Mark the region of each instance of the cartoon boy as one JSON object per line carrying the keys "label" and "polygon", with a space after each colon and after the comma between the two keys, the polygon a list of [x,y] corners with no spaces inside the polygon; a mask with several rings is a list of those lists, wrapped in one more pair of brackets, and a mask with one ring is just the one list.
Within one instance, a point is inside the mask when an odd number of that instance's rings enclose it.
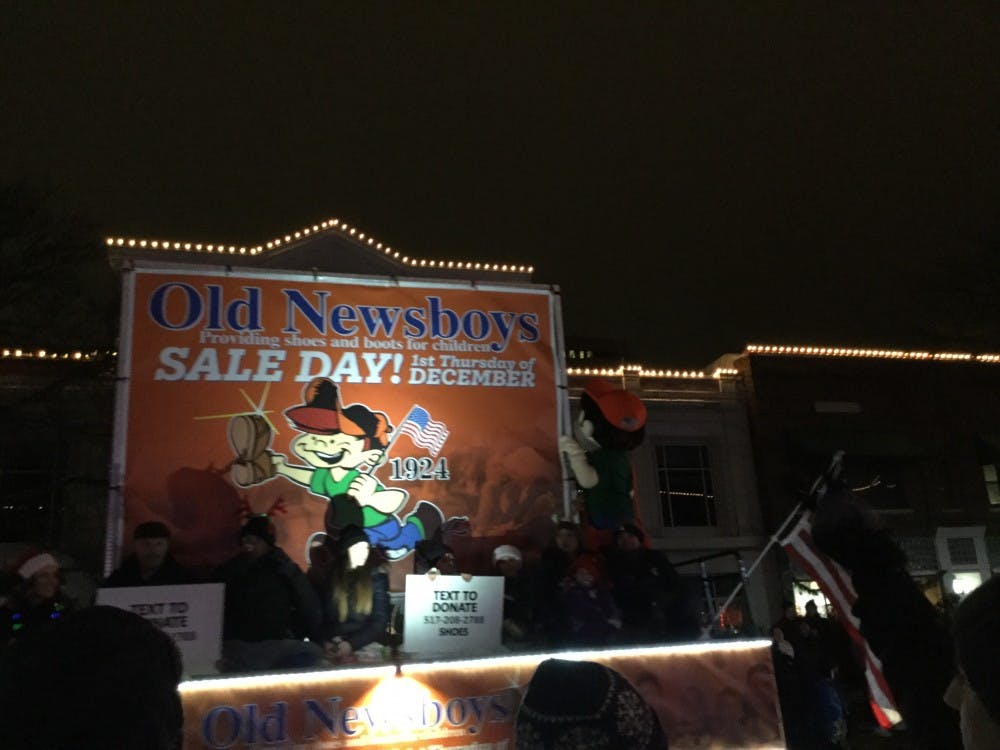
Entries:
{"label": "cartoon boy", "polygon": [[361,404],[338,406],[338,388],[330,379],[316,377],[304,390],[304,404],[287,409],[285,414],[291,424],[301,432],[291,443],[291,450],[305,465],[291,465],[283,454],[270,453],[274,472],[334,503],[336,512],[343,508],[345,525],[358,522],[354,517],[360,507],[360,522],[372,546],[382,546],[390,560],[399,559],[409,553],[417,542],[431,537],[440,529],[444,520],[440,509],[426,501],[421,501],[402,522],[396,514],[408,501],[408,491],[386,487],[370,472],[385,460],[389,434],[393,429],[384,413],[373,411]]}

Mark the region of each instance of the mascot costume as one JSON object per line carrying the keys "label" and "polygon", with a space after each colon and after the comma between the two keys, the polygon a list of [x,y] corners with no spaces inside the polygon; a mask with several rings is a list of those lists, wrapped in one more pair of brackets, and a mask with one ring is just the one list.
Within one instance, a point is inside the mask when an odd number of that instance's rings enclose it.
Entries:
{"label": "mascot costume", "polygon": [[613,544],[615,531],[623,524],[628,523],[643,528],[633,495],[634,475],[628,453],[640,445],[644,437],[646,410],[642,402],[634,395],[603,379],[591,379],[581,395],[579,413],[574,425],[574,437],[562,436],[559,441],[560,449],[566,455],[582,496],[581,525],[587,546],[594,550]]}

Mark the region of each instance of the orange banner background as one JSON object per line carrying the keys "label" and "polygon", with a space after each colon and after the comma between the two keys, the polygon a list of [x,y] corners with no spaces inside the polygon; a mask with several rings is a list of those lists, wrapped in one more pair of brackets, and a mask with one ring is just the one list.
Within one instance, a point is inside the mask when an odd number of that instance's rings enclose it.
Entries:
{"label": "orange banner background", "polygon": [[[301,403],[309,375],[329,375],[339,385],[341,404],[360,403],[386,416],[396,428],[416,403],[451,432],[437,458],[402,435],[390,450],[389,459],[425,459],[423,468],[439,469],[444,457],[450,479],[392,479],[393,470],[402,477],[404,465],[382,465],[374,474],[387,487],[406,489],[410,497],[396,515],[402,519],[420,499],[434,503],[446,516],[469,516],[474,543],[464,550],[470,570],[482,569],[494,540],[546,528],[547,519],[561,507],[561,477],[557,449],[559,411],[555,371],[559,350],[552,334],[553,298],[548,289],[387,284],[345,280],[180,272],[140,268],[127,279],[125,301],[132,324],[122,331],[127,397],[119,406],[119,459],[122,463],[123,539],[142,521],[161,520],[171,528],[180,562],[210,568],[236,552],[242,500],[256,513],[267,511],[280,499],[287,511],[277,516],[278,542],[301,565],[306,565],[304,546],[309,533],[322,530],[326,500],[281,476],[245,489],[234,484],[229,468],[235,456],[227,436],[230,415],[260,410],[277,429],[270,448],[299,464],[288,443],[298,434],[283,413]],[[454,385],[416,384],[431,377],[431,357],[435,369],[445,366]],[[491,346],[498,351],[442,351],[435,346]],[[515,383],[511,385],[471,385],[476,377]],[[472,365],[463,376],[454,363]],[[406,559],[397,568],[412,569]]]}
{"label": "orange banner background", "polygon": [[[394,677],[392,667],[189,682],[181,687],[185,713],[185,748],[243,748],[254,742],[304,748],[379,747],[388,749],[471,748],[478,750],[513,750],[514,724],[517,708],[535,668],[547,654],[428,665],[403,665],[403,677]],[[560,658],[586,658],[609,665],[628,678],[658,714],[673,750],[784,747],[768,642],[758,641],[553,655]]]}

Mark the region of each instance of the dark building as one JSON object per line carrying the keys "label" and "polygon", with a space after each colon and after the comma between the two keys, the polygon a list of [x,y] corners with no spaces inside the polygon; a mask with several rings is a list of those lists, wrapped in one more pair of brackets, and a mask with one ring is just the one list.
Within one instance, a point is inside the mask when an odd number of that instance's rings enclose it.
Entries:
{"label": "dark building", "polygon": [[[0,432],[0,543],[25,542],[61,550],[86,569],[96,570],[100,566],[108,493],[108,472],[113,422],[114,360],[113,352],[76,352],[58,353],[4,349],[0,351],[0,412],[3,428]],[[9,549],[15,555],[20,548]]]}
{"label": "dark building", "polygon": [[744,388],[754,445],[761,507],[768,528],[777,529],[836,450],[844,450],[848,480],[890,525],[909,557],[911,573],[924,581],[928,596],[936,600],[944,593],[962,593],[1000,568],[1000,368],[995,355],[794,347],[750,347],[743,354],[727,356],[722,362],[736,367]]}

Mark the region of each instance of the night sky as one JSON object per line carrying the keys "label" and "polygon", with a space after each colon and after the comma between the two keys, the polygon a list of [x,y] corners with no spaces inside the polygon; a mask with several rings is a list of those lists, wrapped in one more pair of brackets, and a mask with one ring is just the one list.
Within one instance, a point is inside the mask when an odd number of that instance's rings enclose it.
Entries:
{"label": "night sky", "polygon": [[996,3],[321,3],[61,3],[5,3],[0,11],[0,179],[27,181],[53,191],[61,210],[85,214],[110,234],[228,243],[254,243],[335,216],[416,257],[524,262],[536,266],[535,280],[560,284],[569,333],[622,340],[631,358],[654,366],[696,367],[750,342],[945,347],[953,342],[935,328],[947,311],[949,285],[962,284],[986,253],[998,253],[1000,189],[1000,11]]}

